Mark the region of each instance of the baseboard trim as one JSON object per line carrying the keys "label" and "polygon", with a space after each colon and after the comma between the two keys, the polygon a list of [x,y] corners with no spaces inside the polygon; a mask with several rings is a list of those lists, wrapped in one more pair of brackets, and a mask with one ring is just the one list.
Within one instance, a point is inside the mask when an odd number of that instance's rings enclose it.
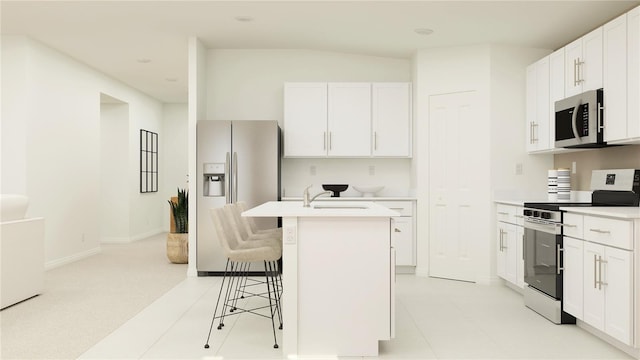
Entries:
{"label": "baseboard trim", "polygon": [[626,344],[595,328],[581,320],[577,320],[576,324],[578,327],[608,343],[636,359],[640,359],[640,348],[635,348]]}
{"label": "baseboard trim", "polygon": [[155,229],[144,233],[129,237],[101,237],[101,244],[123,244],[130,243],[144,239],[165,232],[161,229]]}
{"label": "baseboard trim", "polygon": [[46,271],[65,265],[96,255],[102,252],[102,249],[99,247],[95,247],[97,248],[90,249],[86,251],[58,259],[46,262],[45,265],[45,271]]}

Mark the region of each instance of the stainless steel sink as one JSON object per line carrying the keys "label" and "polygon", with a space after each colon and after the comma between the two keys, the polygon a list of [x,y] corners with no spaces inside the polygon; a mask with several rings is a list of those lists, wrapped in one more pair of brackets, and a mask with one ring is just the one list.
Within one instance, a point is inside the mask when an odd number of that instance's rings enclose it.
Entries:
{"label": "stainless steel sink", "polygon": [[368,209],[368,207],[367,206],[359,205],[349,205],[329,204],[318,204],[313,206],[314,209]]}

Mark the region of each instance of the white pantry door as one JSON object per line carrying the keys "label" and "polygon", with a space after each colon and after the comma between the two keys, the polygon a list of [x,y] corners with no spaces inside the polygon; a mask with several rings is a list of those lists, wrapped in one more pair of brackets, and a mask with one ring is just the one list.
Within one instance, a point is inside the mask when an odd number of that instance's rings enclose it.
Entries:
{"label": "white pantry door", "polygon": [[473,172],[468,171],[480,162],[476,157],[473,149],[479,135],[478,127],[483,126],[478,119],[477,95],[475,91],[430,95],[429,106],[429,162],[430,219],[429,224],[430,253],[429,268],[429,276],[468,281],[476,281],[474,241],[478,235],[474,230],[473,222],[475,206],[473,184],[475,180]]}

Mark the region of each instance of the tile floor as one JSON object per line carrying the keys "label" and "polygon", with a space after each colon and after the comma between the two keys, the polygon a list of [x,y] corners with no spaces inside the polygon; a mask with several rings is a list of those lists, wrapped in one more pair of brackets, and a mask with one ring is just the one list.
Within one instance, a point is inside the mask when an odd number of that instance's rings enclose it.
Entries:
{"label": "tile floor", "polygon": [[[629,356],[579,328],[571,325],[555,325],[525,307],[521,295],[501,285],[482,285],[409,275],[397,275],[396,339],[380,343],[380,359],[632,359]],[[84,359],[277,359],[283,358],[281,349],[274,349],[270,320],[248,314],[230,317],[222,331],[214,328],[209,350],[203,348],[209,327],[211,315],[219,289],[220,279],[215,277],[188,278],[86,352],[79,358]]]}

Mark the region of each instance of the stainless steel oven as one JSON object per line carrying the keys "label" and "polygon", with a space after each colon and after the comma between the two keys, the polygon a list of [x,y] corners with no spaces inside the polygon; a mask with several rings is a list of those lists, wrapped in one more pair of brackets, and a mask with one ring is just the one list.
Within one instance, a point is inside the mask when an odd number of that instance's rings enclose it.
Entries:
{"label": "stainless steel oven", "polygon": [[[525,265],[524,278],[526,284],[525,293],[525,304],[553,322],[559,324],[574,323],[576,318],[562,311],[563,278],[562,273],[563,257],[562,213],[559,209],[555,210],[527,207],[524,211],[524,261]],[[547,205],[542,207],[552,207]]]}

